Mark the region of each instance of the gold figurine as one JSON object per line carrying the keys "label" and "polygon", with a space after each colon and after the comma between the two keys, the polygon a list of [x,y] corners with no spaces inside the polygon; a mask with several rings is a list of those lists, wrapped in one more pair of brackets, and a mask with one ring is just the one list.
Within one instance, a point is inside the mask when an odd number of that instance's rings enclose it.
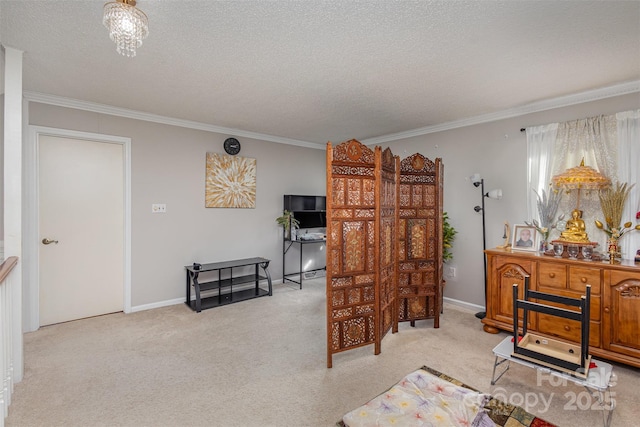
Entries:
{"label": "gold figurine", "polygon": [[565,231],[561,232],[559,241],[560,240],[568,242],[585,243],[591,243],[586,232],[586,228],[584,220],[582,218],[582,211],[575,208],[572,212],[572,218],[567,221]]}

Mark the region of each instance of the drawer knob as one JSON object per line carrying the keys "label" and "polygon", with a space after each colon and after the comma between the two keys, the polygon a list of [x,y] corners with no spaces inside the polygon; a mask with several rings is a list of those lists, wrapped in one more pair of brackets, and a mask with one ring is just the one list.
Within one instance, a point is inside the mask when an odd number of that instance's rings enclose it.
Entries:
{"label": "drawer knob", "polygon": [[603,311],[606,313],[609,313],[610,311],[609,307],[605,307]]}
{"label": "drawer knob", "polygon": [[587,278],[585,277],[583,277],[580,279],[582,283],[587,283]]}
{"label": "drawer knob", "polygon": [[549,277],[551,278],[555,278],[556,274],[555,276],[555,273],[549,273]]}
{"label": "drawer knob", "polygon": [[571,328],[567,325],[564,326],[565,331],[570,331]]}

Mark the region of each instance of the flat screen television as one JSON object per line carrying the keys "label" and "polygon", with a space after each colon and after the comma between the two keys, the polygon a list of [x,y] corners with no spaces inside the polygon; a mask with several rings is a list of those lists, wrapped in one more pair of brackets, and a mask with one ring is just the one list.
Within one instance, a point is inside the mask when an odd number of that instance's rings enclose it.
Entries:
{"label": "flat screen television", "polygon": [[318,196],[296,195],[284,195],[284,209],[290,211],[322,211],[326,210],[326,196]]}
{"label": "flat screen television", "polygon": [[299,222],[299,229],[322,228],[326,227],[326,213],[323,211],[293,211],[294,216]]}
{"label": "flat screen television", "polygon": [[299,229],[320,228],[326,228],[326,196],[292,195],[284,195],[284,209],[293,212],[294,216],[299,222]]}

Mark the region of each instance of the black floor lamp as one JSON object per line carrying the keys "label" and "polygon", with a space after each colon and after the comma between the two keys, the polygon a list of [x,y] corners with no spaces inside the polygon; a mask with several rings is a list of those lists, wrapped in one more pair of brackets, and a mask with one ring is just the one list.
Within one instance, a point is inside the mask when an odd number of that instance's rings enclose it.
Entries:
{"label": "black floor lamp", "polygon": [[[481,206],[476,205],[474,208],[475,212],[482,212],[482,223],[483,245],[484,275],[484,287],[485,309],[487,304],[487,298],[486,294],[487,290],[487,259],[484,250],[486,250],[485,214],[485,206],[484,201],[485,197],[496,199],[502,199],[502,189],[495,189],[485,193],[484,186],[484,180],[479,173],[475,173],[470,179],[475,187],[480,187],[482,196],[481,199]],[[476,318],[483,319],[486,315],[486,311],[475,313]]]}

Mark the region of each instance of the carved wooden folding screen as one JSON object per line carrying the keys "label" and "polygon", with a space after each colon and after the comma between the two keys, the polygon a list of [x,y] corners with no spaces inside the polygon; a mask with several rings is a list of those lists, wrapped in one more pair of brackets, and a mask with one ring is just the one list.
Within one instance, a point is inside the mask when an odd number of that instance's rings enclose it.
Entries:
{"label": "carved wooden folding screen", "polygon": [[399,175],[399,157],[393,155],[389,148],[385,149],[380,156],[381,148],[376,147],[376,157],[382,157],[377,163],[378,181],[375,189],[380,193],[377,198],[379,206],[377,224],[379,228],[379,257],[379,267],[377,272],[379,292],[379,322],[380,340],[392,328],[395,333],[398,328],[398,321],[396,301],[396,286],[397,235],[397,193],[397,187]]}
{"label": "carved wooden folding screen", "polygon": [[378,272],[376,254],[378,246],[376,231],[376,189],[375,156],[373,151],[356,140],[350,140],[333,147],[327,143],[327,341],[328,367],[332,367],[332,354],[369,344],[375,343],[375,355],[380,353],[380,334],[378,326],[378,313],[379,300],[376,271]]}
{"label": "carved wooden folding screen", "polygon": [[332,354],[374,343],[376,355],[380,353],[382,337],[391,329],[397,333],[398,322],[434,318],[434,327],[439,327],[440,299],[442,271],[442,168],[440,158],[434,163],[420,154],[415,154],[401,163],[388,148],[383,151],[378,147],[373,151],[356,140],[350,140],[334,147],[327,145],[327,366],[332,367]]}
{"label": "carved wooden folding screen", "polygon": [[441,302],[442,262],[442,180],[443,169],[439,158],[434,162],[417,153],[402,160],[400,166],[398,237],[399,241],[397,272],[398,270],[398,311],[399,321],[411,321],[413,326],[415,320],[434,318],[434,328],[439,328],[439,318]]}

